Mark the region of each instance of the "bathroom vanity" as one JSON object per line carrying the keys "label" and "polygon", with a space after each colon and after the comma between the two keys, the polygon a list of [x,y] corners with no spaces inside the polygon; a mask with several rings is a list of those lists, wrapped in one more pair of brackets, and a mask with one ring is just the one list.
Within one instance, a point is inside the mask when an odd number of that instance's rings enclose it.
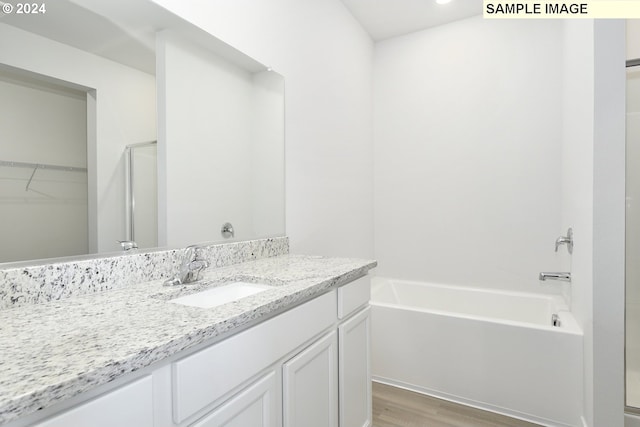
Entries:
{"label": "bathroom vanity", "polygon": [[[0,425],[11,427],[194,426],[370,426],[371,402],[369,348],[369,270],[377,265],[374,261],[275,254],[256,259],[258,251],[242,249],[251,241],[218,247],[234,246],[222,267],[208,269],[196,284],[166,287],[161,279],[51,301],[25,305],[0,311],[2,341],[0,389]],[[209,309],[172,302],[178,297],[240,281],[266,285],[263,291]],[[242,254],[254,259],[235,263]]]}
{"label": "bathroom vanity", "polygon": [[[84,175],[77,179],[87,202],[77,203],[79,222],[66,212],[59,216],[64,220],[38,228],[23,209],[39,206],[45,219],[53,219],[50,197],[41,187],[29,187],[34,174],[43,175],[42,164],[73,164],[50,156],[68,152],[47,140],[51,154],[40,149],[24,150],[24,140],[41,141],[24,135],[0,165],[17,177],[13,186],[21,200],[28,196],[39,203],[23,203],[12,220],[4,220],[5,256],[0,261],[21,261],[23,265],[0,265],[0,427],[190,427],[219,426],[360,427],[370,425],[371,406],[369,348],[368,271],[377,264],[373,261],[289,255],[287,237],[261,238],[285,234],[284,171],[284,76],[175,15],[153,0],[109,2],[59,0],[37,32],[17,16],[6,16],[0,24],[0,36],[15,48],[0,51],[0,82],[19,95],[6,100],[26,102],[22,110],[32,112],[24,92],[37,86],[42,93],[72,89],[82,116],[69,118],[81,124],[78,157],[90,161],[70,170]],[[198,247],[204,271],[194,284],[163,286],[184,265],[185,249],[156,250],[33,264],[30,260],[73,254],[102,253],[135,246],[181,246],[198,241],[230,238],[246,241]],[[133,179],[132,155],[127,166],[117,153],[148,145],[157,147],[157,159],[147,161],[158,170]],[[42,175],[62,201],[61,180]],[[74,235],[82,247],[60,250]],[[39,153],[39,158],[22,159],[21,151]],[[154,196],[144,205],[136,195]],[[206,305],[224,295],[215,307]]]}

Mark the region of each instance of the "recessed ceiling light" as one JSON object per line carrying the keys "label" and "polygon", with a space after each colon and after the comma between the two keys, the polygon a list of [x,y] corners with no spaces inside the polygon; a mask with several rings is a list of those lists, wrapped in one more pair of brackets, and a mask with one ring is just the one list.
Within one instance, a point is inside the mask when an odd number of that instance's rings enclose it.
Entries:
{"label": "recessed ceiling light", "polygon": [[446,4],[451,2],[453,0],[436,0],[436,3],[439,4]]}

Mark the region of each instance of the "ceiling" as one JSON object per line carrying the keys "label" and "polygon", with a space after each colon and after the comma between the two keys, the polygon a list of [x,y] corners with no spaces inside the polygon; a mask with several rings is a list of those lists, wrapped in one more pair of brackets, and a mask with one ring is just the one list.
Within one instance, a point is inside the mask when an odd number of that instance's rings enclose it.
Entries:
{"label": "ceiling", "polygon": [[[167,29],[174,31],[202,48],[210,50],[222,58],[251,72],[264,71],[265,66],[192,24],[175,15],[163,7],[150,0],[56,0],[46,4],[46,13],[34,14],[0,13],[0,24],[7,24],[38,35],[115,61],[151,74],[156,74],[156,32]],[[0,0],[0,6],[5,3]]]}
{"label": "ceiling", "polygon": [[[34,14],[0,13],[0,23],[4,23],[58,42],[71,46],[123,63],[151,74],[155,74],[155,29],[143,21],[134,22],[133,4],[124,0],[106,2],[98,0],[56,0],[47,5],[46,13]],[[128,5],[128,16],[132,16],[126,27],[107,18],[111,13]],[[98,9],[102,5],[108,5],[95,12],[89,8]],[[4,3],[0,0],[0,6]]]}
{"label": "ceiling", "polygon": [[[48,7],[46,14],[36,15],[0,14],[0,21],[87,51],[95,53],[153,74],[155,69],[154,36],[155,28],[135,16],[144,16],[151,12],[122,14],[120,9],[132,9],[133,5],[141,2],[132,2],[125,0],[114,0],[107,2],[103,0],[55,0],[55,7]],[[481,14],[483,0],[452,0],[449,4],[440,5],[434,0],[341,0],[375,41],[397,36]],[[126,28],[103,16],[115,15],[129,16]]]}
{"label": "ceiling", "polygon": [[447,4],[437,4],[435,0],[341,0],[370,35],[374,41],[378,41],[440,25],[481,14],[483,2],[482,0],[453,0]]}

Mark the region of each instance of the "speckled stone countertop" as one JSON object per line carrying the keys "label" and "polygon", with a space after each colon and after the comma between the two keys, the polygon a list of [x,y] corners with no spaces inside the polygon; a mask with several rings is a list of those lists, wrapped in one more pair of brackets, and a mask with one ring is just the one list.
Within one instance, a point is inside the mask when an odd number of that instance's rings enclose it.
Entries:
{"label": "speckled stone countertop", "polygon": [[[119,376],[136,371],[177,353],[259,321],[362,276],[376,266],[376,261],[289,255],[281,255],[208,270],[198,284],[179,287],[164,287],[160,279],[127,287],[0,311],[0,425],[107,383]],[[272,289],[214,308],[196,308],[168,302],[172,298],[238,280],[274,285]]]}

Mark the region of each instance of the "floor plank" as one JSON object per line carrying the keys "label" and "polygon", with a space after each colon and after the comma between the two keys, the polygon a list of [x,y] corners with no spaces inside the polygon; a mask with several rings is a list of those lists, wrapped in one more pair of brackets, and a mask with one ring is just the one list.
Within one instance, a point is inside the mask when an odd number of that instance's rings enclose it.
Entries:
{"label": "floor plank", "polygon": [[379,383],[373,382],[373,427],[540,427],[539,425],[450,402]]}

